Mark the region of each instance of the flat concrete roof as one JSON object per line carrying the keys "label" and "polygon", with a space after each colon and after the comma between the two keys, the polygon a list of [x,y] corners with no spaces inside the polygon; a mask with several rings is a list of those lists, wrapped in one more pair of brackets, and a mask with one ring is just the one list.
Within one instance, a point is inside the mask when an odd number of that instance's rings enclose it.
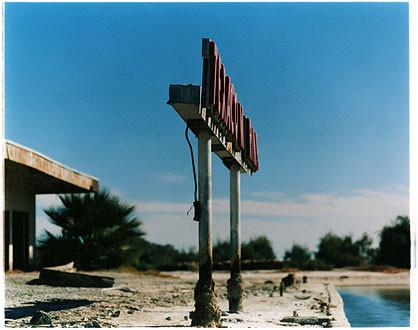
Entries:
{"label": "flat concrete roof", "polygon": [[6,183],[12,181],[22,181],[32,186],[36,194],[51,194],[72,193],[95,192],[99,190],[99,179],[70,168],[40,153],[11,141],[6,141],[5,146],[5,171]]}

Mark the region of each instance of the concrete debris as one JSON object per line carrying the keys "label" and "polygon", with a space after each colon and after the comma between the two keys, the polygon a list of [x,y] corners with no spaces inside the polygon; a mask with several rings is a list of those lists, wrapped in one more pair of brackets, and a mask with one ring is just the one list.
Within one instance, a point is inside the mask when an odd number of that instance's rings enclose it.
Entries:
{"label": "concrete debris", "polygon": [[114,310],[109,311],[109,316],[112,317],[119,317],[121,312],[120,311],[120,310]]}
{"label": "concrete debris", "polygon": [[45,312],[40,310],[36,311],[30,321],[30,324],[37,325],[51,325],[52,323],[51,317]]}
{"label": "concrete debris", "polygon": [[303,326],[307,325],[312,326],[321,326],[326,328],[331,327],[331,320],[330,318],[310,317],[292,316],[294,317],[286,317],[280,320],[281,322],[288,323],[295,323]]}
{"label": "concrete debris", "polygon": [[130,293],[137,293],[137,291],[128,287],[122,287],[120,286],[118,287],[104,288],[103,291],[120,290],[119,291]]}
{"label": "concrete debris", "polygon": [[285,288],[288,287],[293,286],[295,283],[295,275],[293,273],[289,273],[287,276],[282,279],[282,283],[283,283]]}
{"label": "concrete debris", "polygon": [[293,295],[296,299],[302,300],[306,300],[310,298],[312,296],[308,294],[297,294],[297,293]]}
{"label": "concrete debris", "polygon": [[85,324],[84,323],[84,328],[102,328],[101,324],[98,321],[94,320],[90,322],[89,322]]}

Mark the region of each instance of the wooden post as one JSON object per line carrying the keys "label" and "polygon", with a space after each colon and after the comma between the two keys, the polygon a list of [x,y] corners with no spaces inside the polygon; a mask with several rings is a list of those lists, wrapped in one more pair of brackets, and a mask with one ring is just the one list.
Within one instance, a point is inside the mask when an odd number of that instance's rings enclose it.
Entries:
{"label": "wooden post", "polygon": [[13,254],[14,256],[13,246],[14,242],[13,241],[13,227],[12,212],[11,209],[8,213],[9,229],[8,233],[5,234],[8,235],[9,239],[8,240],[9,244],[7,248],[8,248],[9,259],[8,261],[9,263],[8,267],[9,270],[13,270],[14,268],[14,261]]}
{"label": "wooden post", "polygon": [[240,230],[240,169],[238,165],[234,164],[230,168],[230,235],[231,257],[231,263],[230,278],[228,281],[228,289],[229,311],[235,313],[236,313],[242,310],[242,295],[243,291],[242,287],[241,266],[241,253]]}
{"label": "wooden post", "polygon": [[195,303],[195,311],[191,313],[192,326],[215,327],[220,326],[220,310],[214,289],[215,284],[212,277],[212,237],[211,233],[212,221],[212,182],[211,141],[209,131],[202,129],[198,132],[198,191],[201,210],[201,214],[199,222],[199,279],[196,285],[194,293]]}

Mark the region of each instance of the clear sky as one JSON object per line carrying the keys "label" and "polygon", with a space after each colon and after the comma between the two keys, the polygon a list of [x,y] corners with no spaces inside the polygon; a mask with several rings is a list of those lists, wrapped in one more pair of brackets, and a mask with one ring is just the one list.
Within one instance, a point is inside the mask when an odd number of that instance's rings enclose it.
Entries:
{"label": "clear sky", "polygon": [[[184,136],[185,124],[167,103],[169,83],[201,84],[201,38],[208,37],[216,41],[225,65],[247,114],[252,120],[258,135],[260,171],[251,177],[242,174],[242,228],[243,240],[264,233],[272,240],[279,256],[295,241],[314,249],[320,236],[331,230],[339,234],[353,234],[356,239],[364,230],[375,238],[379,229],[400,214],[408,214],[408,3],[310,3],[181,4],[111,3],[101,4],[7,3],[5,20],[5,75],[6,137],[39,151],[69,166],[98,177],[102,187],[108,187],[136,205],[149,240],[181,247],[197,246],[197,223],[185,214],[193,200],[193,184],[189,152]],[[228,202],[229,176],[223,164],[213,154],[214,238],[227,238],[229,227]],[[54,200],[49,197],[38,199],[38,232],[48,224],[41,208]]]}

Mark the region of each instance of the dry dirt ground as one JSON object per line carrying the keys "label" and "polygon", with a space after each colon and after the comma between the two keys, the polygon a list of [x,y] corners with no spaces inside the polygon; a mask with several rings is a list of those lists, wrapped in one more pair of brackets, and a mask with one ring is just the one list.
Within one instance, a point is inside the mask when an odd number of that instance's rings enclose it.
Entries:
{"label": "dry dirt ground", "polygon": [[[187,272],[142,273],[124,270],[118,271],[94,272],[93,274],[115,277],[114,288],[86,288],[52,287],[44,285],[26,285],[27,282],[38,277],[38,272],[24,273],[6,273],[5,298],[5,311],[6,327],[24,327],[31,326],[30,319],[37,310],[46,311],[51,318],[53,327],[98,327],[161,326],[165,327],[178,326],[190,326],[189,312],[194,310],[193,290],[198,277],[196,272]],[[223,327],[271,327],[297,325],[280,321],[285,317],[290,317],[294,315],[324,318],[328,318],[333,321],[328,326],[348,326],[343,310],[342,301],[333,285],[409,285],[409,272],[391,274],[374,272],[331,271],[300,272],[295,275],[299,278],[306,274],[309,283],[301,284],[295,288],[289,288],[281,298],[278,290],[281,279],[288,274],[276,271],[244,271],[243,276],[245,293],[244,302],[244,312],[237,314],[227,314],[228,304],[226,296],[226,282],[229,276],[228,272],[215,272],[214,276],[218,301],[223,312],[221,318]],[[320,306],[320,301],[332,300],[328,311]]]}

